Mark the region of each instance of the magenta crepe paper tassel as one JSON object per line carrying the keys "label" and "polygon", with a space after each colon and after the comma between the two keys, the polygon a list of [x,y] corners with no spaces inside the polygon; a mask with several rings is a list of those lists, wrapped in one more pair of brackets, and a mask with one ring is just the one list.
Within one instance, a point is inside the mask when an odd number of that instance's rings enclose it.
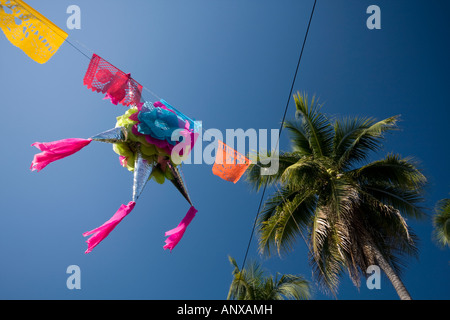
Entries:
{"label": "magenta crepe paper tassel", "polygon": [[165,240],[166,245],[162,248],[166,249],[170,249],[171,252],[179,242],[183,236],[185,232],[187,227],[191,222],[195,216],[195,215],[198,211],[192,206],[191,206],[185,217],[182,220],[179,225],[175,228],[165,233],[165,236],[169,236],[170,237]]}
{"label": "magenta crepe paper tassel", "polygon": [[93,248],[97,246],[102,240],[106,238],[109,234],[122,220],[126,216],[132,211],[136,203],[134,201],[130,201],[126,206],[122,204],[118,211],[107,221],[99,227],[90,231],[83,233],[84,237],[91,235],[93,235],[87,240],[88,248],[85,253],[91,252]]}
{"label": "magenta crepe paper tassel", "polygon": [[119,157],[119,161],[120,163],[123,167],[127,166],[127,157],[120,155]]}
{"label": "magenta crepe paper tassel", "polygon": [[35,155],[30,168],[32,170],[37,170],[38,172],[44,168],[49,164],[57,160],[64,158],[73,154],[77,152],[89,144],[93,140],[91,139],[68,138],[70,139],[65,139],[51,142],[47,142],[43,143],[37,142],[33,143],[31,146],[35,146],[43,152]]}

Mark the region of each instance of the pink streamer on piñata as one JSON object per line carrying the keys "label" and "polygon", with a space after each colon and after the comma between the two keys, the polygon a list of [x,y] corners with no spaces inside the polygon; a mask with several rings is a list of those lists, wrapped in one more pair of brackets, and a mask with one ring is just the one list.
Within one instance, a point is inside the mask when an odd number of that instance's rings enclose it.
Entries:
{"label": "pink streamer on pi\u00f1ata", "polygon": [[119,161],[120,163],[123,167],[127,166],[127,157],[125,156],[120,155],[119,157]]}
{"label": "pink streamer on pi\u00f1ata", "polygon": [[122,204],[118,211],[107,221],[99,227],[90,231],[83,233],[84,238],[85,236],[93,235],[87,240],[88,248],[85,253],[91,252],[93,248],[97,246],[102,240],[106,238],[109,234],[122,220],[125,217],[132,211],[136,203],[134,201],[130,201],[126,206]]}
{"label": "pink streamer on pi\u00f1ata", "polygon": [[183,236],[185,232],[187,227],[191,222],[195,216],[195,215],[198,211],[193,207],[195,206],[191,206],[186,215],[182,220],[179,225],[175,228],[166,232],[165,235],[170,237],[165,240],[166,245],[162,248],[166,249],[170,249],[171,252],[179,242]]}
{"label": "pink streamer on pi\u00f1ata", "polygon": [[51,142],[47,142],[43,143],[37,142],[33,143],[31,146],[35,146],[43,152],[35,155],[30,168],[32,170],[37,170],[38,172],[44,168],[49,164],[57,160],[64,158],[73,154],[77,152],[89,144],[93,140],[91,139],[68,138],[70,139],[65,139]]}

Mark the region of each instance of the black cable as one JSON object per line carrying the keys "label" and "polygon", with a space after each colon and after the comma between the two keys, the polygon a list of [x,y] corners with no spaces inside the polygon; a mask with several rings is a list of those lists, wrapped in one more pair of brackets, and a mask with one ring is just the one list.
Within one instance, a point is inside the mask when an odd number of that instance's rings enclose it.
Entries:
{"label": "black cable", "polygon": [[302,46],[301,52],[298,61],[293,79],[290,91],[286,105],[280,129],[279,137],[281,136],[281,132],[283,128],[284,123],[292,93],[295,82],[302,57],[305,45],[309,31],[310,26],[314,12],[317,0],[315,0],[313,6],[307,28]]}
{"label": "black cable", "polygon": [[68,40],[66,39],[68,38],[64,39],[64,41],[68,43],[79,52],[83,55],[89,60],[91,60],[91,57],[90,57],[83,52],[77,47]]}
{"label": "black cable", "polygon": [[[312,8],[307,28],[304,38],[301,50],[292,82],[290,90],[284,112],[282,120],[279,131],[279,134],[275,150],[278,145],[282,130],[284,126],[285,118],[288,110],[289,104],[297,75],[300,64],[302,57],[305,45],[308,35],[317,0],[315,0]],[[267,179],[264,185],[263,192],[260,201],[256,215],[248,244],[240,272],[239,277],[238,284],[235,291],[235,296],[239,289],[240,282],[241,278],[241,273],[245,266],[245,264],[254,233],[256,225],[260,212],[260,211],[266,190],[268,181]]]}

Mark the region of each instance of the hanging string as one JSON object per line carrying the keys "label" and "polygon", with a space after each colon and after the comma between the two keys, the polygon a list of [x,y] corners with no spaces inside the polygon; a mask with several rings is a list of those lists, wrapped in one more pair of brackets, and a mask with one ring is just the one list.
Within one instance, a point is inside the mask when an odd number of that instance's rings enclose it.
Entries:
{"label": "hanging string", "polygon": [[[293,78],[289,94],[287,100],[282,120],[276,145],[275,150],[277,150],[278,145],[282,130],[284,126],[285,119],[288,109],[298,71],[302,57],[304,49],[308,35],[311,23],[314,13],[317,0],[314,0],[314,2],[307,27],[302,46]],[[256,215],[254,221],[247,247],[242,264],[241,269],[242,272],[243,268],[244,269],[250,247],[256,226],[259,216],[265,193],[267,188],[268,180],[266,180],[264,184],[263,191],[261,197]],[[241,277],[241,273],[240,271],[239,275],[238,284],[235,292],[235,296],[239,289]]]}
{"label": "hanging string", "polygon": [[88,51],[91,57],[88,58],[91,59],[91,58],[94,53],[94,51],[86,45],[80,41],[76,39],[74,39],[74,43],[75,42],[79,45],[83,47],[86,51]]}
{"label": "hanging string", "polygon": [[80,53],[84,56],[89,60],[91,60],[91,57],[90,57],[83,52],[77,47],[73,44],[66,38],[64,41],[71,45],[74,48]]}

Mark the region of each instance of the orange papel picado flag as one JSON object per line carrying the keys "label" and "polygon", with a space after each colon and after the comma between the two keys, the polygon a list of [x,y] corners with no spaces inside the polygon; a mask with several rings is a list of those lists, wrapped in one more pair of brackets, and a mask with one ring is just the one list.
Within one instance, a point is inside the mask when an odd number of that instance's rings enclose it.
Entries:
{"label": "orange papel picado flag", "polygon": [[68,36],[69,35],[41,14],[21,0],[0,0],[0,27],[9,41],[14,45],[18,47],[32,59],[37,62],[42,64],[46,62],[51,58]]}
{"label": "orange papel picado flag", "polygon": [[213,174],[218,176],[227,181],[235,183],[239,180],[246,170],[251,163],[251,161],[243,155],[232,148],[223,143],[222,141],[218,140],[218,147],[216,150],[216,155],[215,162],[212,169]]}

